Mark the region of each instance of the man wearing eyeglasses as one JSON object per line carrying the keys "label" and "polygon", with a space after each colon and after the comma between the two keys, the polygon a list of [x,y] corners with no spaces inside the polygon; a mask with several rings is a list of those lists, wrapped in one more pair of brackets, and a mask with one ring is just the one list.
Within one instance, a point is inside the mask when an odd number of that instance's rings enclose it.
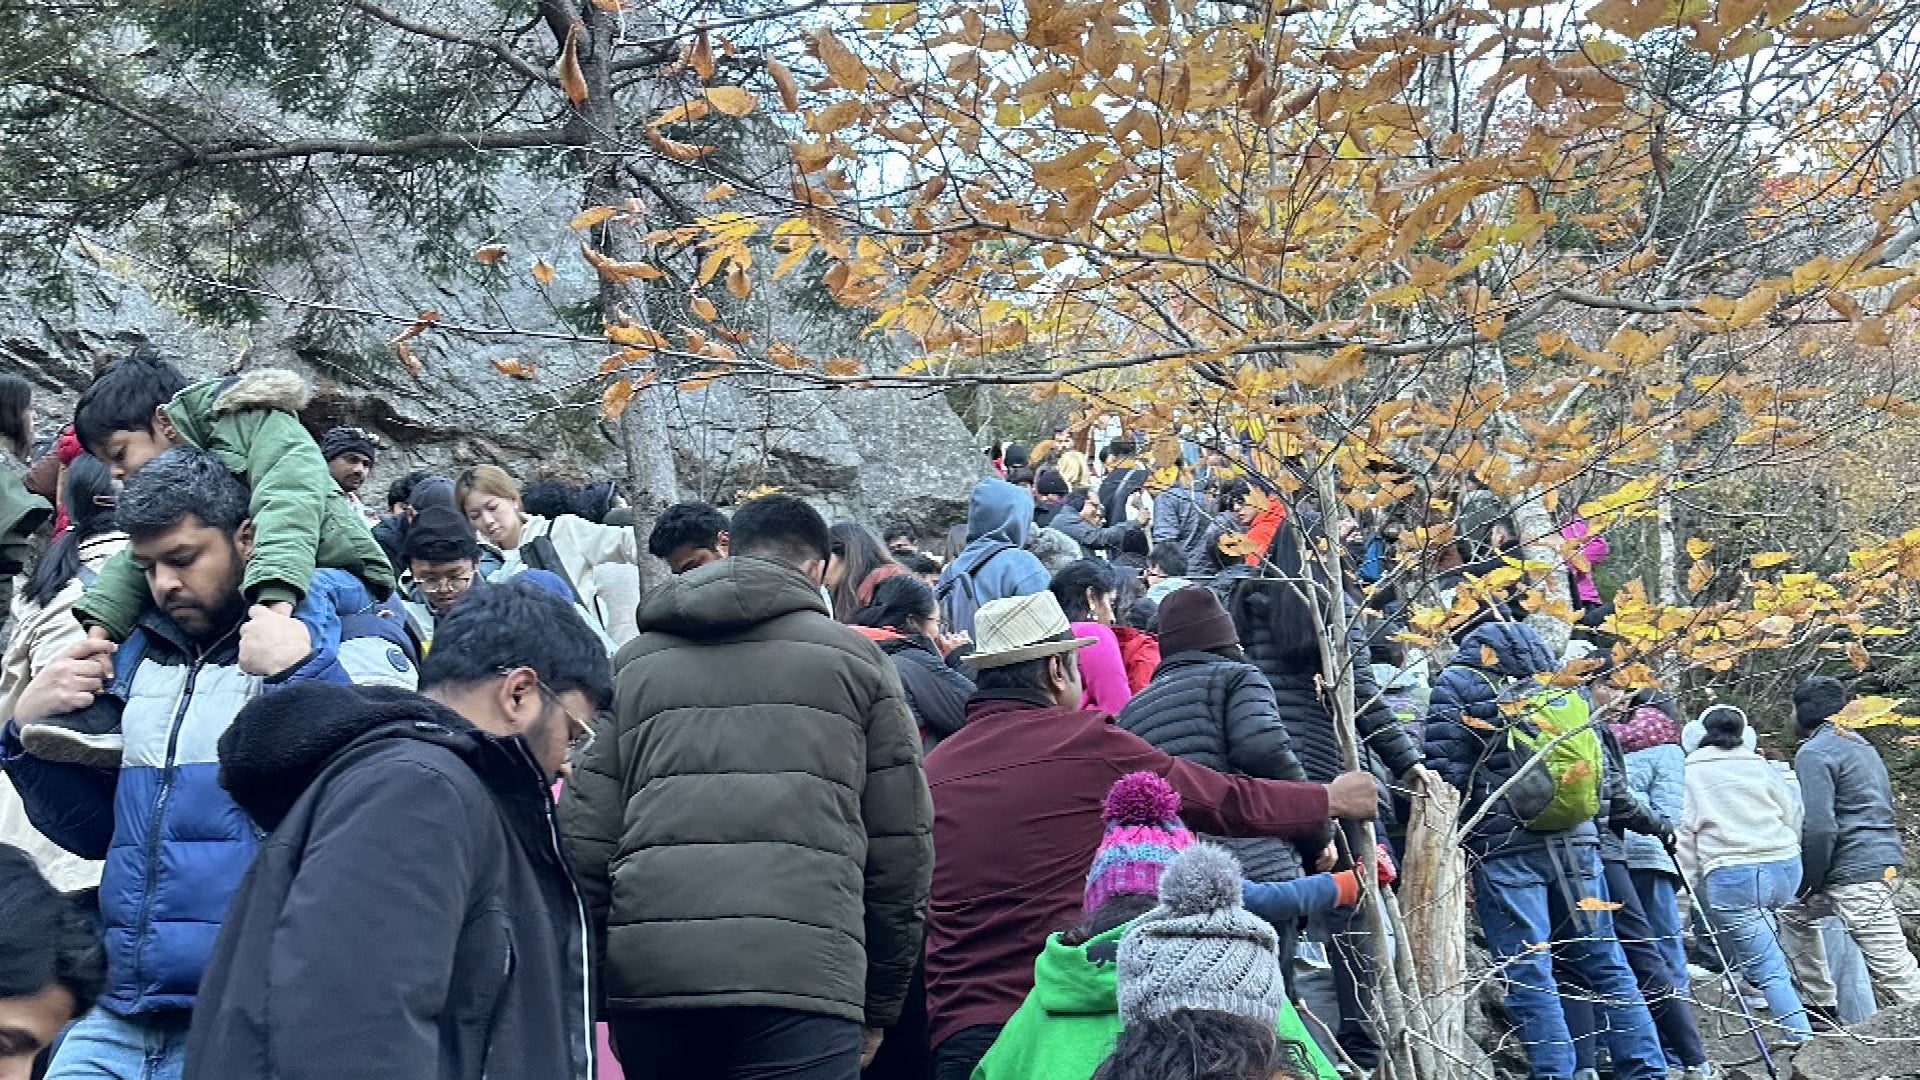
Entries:
{"label": "man wearing eyeglasses", "polygon": [[220,744],[221,783],[268,836],[229,908],[204,976],[187,1046],[186,1078],[477,1080],[483,1076],[591,1080],[595,1039],[588,995],[587,913],[562,857],[549,791],[570,753],[593,739],[594,718],[611,700],[611,670],[601,642],[568,601],[532,583],[515,580],[472,592],[439,619],[434,648],[421,668],[419,693],[352,687],[292,687],[243,710]]}
{"label": "man wearing eyeglasses", "polygon": [[[425,651],[431,648],[439,621],[464,597],[489,584],[480,566],[483,552],[472,524],[451,506],[434,503],[420,509],[407,532],[403,546],[405,574],[403,600],[410,622]],[[522,571],[518,576],[572,602],[573,589],[556,574],[538,569]],[[596,628],[604,652],[613,652],[613,641]],[[574,606],[585,618],[585,610]]]}

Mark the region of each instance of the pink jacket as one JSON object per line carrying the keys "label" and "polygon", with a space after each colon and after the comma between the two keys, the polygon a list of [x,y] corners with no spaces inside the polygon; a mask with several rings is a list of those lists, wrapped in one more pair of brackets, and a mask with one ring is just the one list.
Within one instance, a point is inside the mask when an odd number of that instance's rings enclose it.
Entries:
{"label": "pink jacket", "polygon": [[1586,564],[1586,569],[1570,565],[1569,572],[1577,601],[1587,604],[1600,604],[1602,599],[1591,568],[1607,558],[1610,552],[1609,543],[1602,534],[1592,532],[1584,518],[1575,518],[1561,529],[1561,535],[1569,540],[1581,542],[1578,553]]}
{"label": "pink jacket", "polygon": [[1083,709],[1092,709],[1115,714],[1130,701],[1133,694],[1116,634],[1110,626],[1094,622],[1073,622],[1070,627],[1077,636],[1097,638],[1096,643],[1080,651],[1079,663],[1084,685]]}

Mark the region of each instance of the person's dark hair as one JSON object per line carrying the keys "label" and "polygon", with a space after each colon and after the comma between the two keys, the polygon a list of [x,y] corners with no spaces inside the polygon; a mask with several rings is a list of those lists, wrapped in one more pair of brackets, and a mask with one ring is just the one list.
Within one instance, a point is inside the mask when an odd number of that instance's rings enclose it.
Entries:
{"label": "person's dark hair", "polygon": [[1123,438],[1111,441],[1103,451],[1103,459],[1109,456],[1120,457],[1128,457],[1136,455],[1139,451],[1138,446],[1130,439]]}
{"label": "person's dark hair", "polygon": [[389,510],[399,504],[409,504],[413,490],[420,481],[432,475],[432,470],[420,469],[409,472],[389,486],[386,499]]}
{"label": "person's dark hair", "polygon": [[522,489],[521,498],[524,511],[528,514],[552,519],[572,513],[573,489],[567,484],[551,479],[541,479],[528,484]]}
{"label": "person's dark hair", "polygon": [[787,494],[771,494],[748,502],[733,514],[729,550],[732,555],[763,558],[798,568],[809,562],[829,559],[831,544],[829,528],[819,513],[801,499]]}
{"label": "person's dark hair", "polygon": [[1743,735],[1749,725],[1744,711],[1735,706],[1723,704],[1708,706],[1699,719],[1706,731],[1699,745],[1724,749],[1735,749],[1743,746]]}
{"label": "person's dark hair", "polygon": [[1272,1027],[1237,1015],[1213,1010],[1183,1009],[1127,1024],[1116,1038],[1113,1054],[1096,1071],[1092,1080],[1269,1080],[1310,1075]]}
{"label": "person's dark hair", "polygon": [[1007,482],[1016,486],[1032,486],[1035,482],[1035,471],[1028,467],[1023,465],[1019,466],[1009,467],[1006,478]]}
{"label": "person's dark hair", "polygon": [[1134,629],[1149,633],[1158,633],[1158,605],[1143,596],[1132,601],[1125,610],[1125,624]]}
{"label": "person's dark hair", "polygon": [[[1684,724],[1678,703],[1670,693],[1659,687],[1648,687],[1635,690],[1628,700],[1627,709],[1629,713],[1635,708],[1650,706],[1658,709],[1677,724]],[[1602,667],[1586,674],[1590,682],[1611,674],[1614,667],[1611,652],[1597,653],[1608,661]]]}
{"label": "person's dark hair", "polygon": [[31,409],[33,392],[31,383],[18,375],[0,375],[0,441],[9,445],[17,456],[23,459],[29,457],[32,448],[33,436],[28,416]]}
{"label": "person's dark hair", "polygon": [[1009,470],[1019,467],[1029,467],[1031,456],[1030,448],[1026,445],[1021,443],[1013,443],[1006,446],[1002,457],[1003,463]]}
{"label": "person's dark hair", "polygon": [[1316,630],[1312,605],[1325,600],[1324,574],[1316,560],[1305,578],[1251,578],[1236,585],[1228,607],[1242,643],[1259,640],[1284,671],[1318,671],[1321,663],[1319,634]]}
{"label": "person's dark hair", "polygon": [[1082,511],[1089,497],[1093,494],[1092,489],[1083,486],[1071,489],[1067,494],[1065,505],[1077,515]]}
{"label": "person's dark hair", "polygon": [[1146,585],[1143,574],[1133,567],[1119,564],[1109,563],[1115,580],[1115,596],[1113,607],[1117,619],[1128,613],[1132,606],[1144,598]]}
{"label": "person's dark hair", "polygon": [[1171,544],[1162,544],[1152,549],[1148,556],[1149,566],[1168,577],[1184,577],[1190,569],[1184,552]]}
{"label": "person's dark hair", "polygon": [[74,423],[77,438],[88,452],[101,456],[107,439],[117,430],[147,432],[152,429],[155,411],[188,385],[186,378],[174,364],[149,351],[141,350],[114,361],[105,368],[81,396],[75,408]]}
{"label": "person's dark hair", "polygon": [[516,668],[529,667],[552,693],[580,692],[599,709],[610,705],[613,675],[603,642],[570,602],[533,583],[513,579],[465,593],[436,624],[433,645],[419,671],[419,690],[426,692],[442,686],[466,687],[488,680]]}
{"label": "person's dark hair", "polygon": [[876,570],[893,564],[893,558],[872,530],[856,522],[842,521],[832,525],[829,531],[830,552],[844,561],[845,571],[838,585],[830,587],[829,592],[835,619],[847,623],[861,606],[857,590],[866,577]]}
{"label": "person's dark hair", "polygon": [[[190,516],[231,536],[248,517],[250,494],[247,485],[210,452],[181,445],[161,453],[127,479],[117,501],[116,521],[119,528],[133,538],[150,537],[169,530]],[[125,360],[108,370],[118,370]]]}
{"label": "person's dark hair", "polygon": [[88,918],[75,900],[58,892],[41,874],[31,857],[15,846],[0,844],[0,910],[6,917],[0,919],[0,998],[35,996],[53,984],[65,987],[74,999],[76,1016],[90,1009],[105,987],[105,951]]}
{"label": "person's dark hair", "polygon": [[1080,559],[1062,568],[1052,579],[1049,587],[1070,621],[1093,621],[1093,616],[1087,597],[1089,590],[1097,594],[1117,591],[1117,583],[1114,571],[1106,562],[1096,559]]}
{"label": "person's dark hair", "polygon": [[1120,893],[1109,896],[1096,911],[1084,917],[1073,926],[1061,931],[1061,944],[1070,947],[1081,946],[1096,937],[1134,920],[1157,905],[1157,896],[1146,893]]}
{"label": "person's dark hair", "polygon": [[1047,690],[1046,679],[1047,664],[1054,657],[1042,657],[1037,659],[978,670],[975,674],[975,685],[978,692],[1013,692],[1043,693]]}
{"label": "person's dark hair", "polygon": [[895,560],[913,575],[938,574],[942,571],[942,564],[933,557],[923,552],[914,551],[895,555]]}
{"label": "person's dark hair", "polygon": [[919,578],[906,574],[886,578],[876,586],[869,603],[852,612],[848,621],[853,625],[889,629],[908,634],[921,633],[918,624],[936,614],[936,604],[933,589]]}
{"label": "person's dark hair", "polygon": [[1059,470],[1051,466],[1045,466],[1036,470],[1034,482],[1036,494],[1048,497],[1056,497],[1064,499],[1070,492]]}
{"label": "person's dark hair", "polygon": [[1151,552],[1150,540],[1145,530],[1131,524],[1123,534],[1117,554],[1140,556],[1142,563]]}
{"label": "person's dark hair", "polygon": [[891,549],[895,541],[904,539],[910,547],[916,542],[917,536],[915,528],[912,524],[904,519],[893,519],[883,523],[880,533],[883,542]]}
{"label": "person's dark hair", "polygon": [[1233,478],[1221,482],[1218,488],[1217,501],[1220,508],[1224,511],[1230,511],[1236,509],[1250,497],[1252,490],[1250,483],[1243,478]]}
{"label": "person's dark hair", "polygon": [[687,546],[718,551],[720,533],[729,532],[730,524],[726,515],[706,502],[692,501],[670,505],[658,519],[648,537],[648,551],[654,557],[664,559],[680,547]]}
{"label": "person's dark hair", "polygon": [[476,531],[467,517],[445,504],[432,503],[419,510],[406,531],[401,551],[402,557],[410,563],[414,560],[437,563],[464,560],[478,561],[482,553]]}
{"label": "person's dark hair", "polygon": [[111,472],[104,463],[90,455],[82,454],[69,465],[62,491],[63,504],[68,510],[69,528],[41,555],[22,593],[33,604],[44,607],[80,572],[79,544],[87,540],[114,530],[116,513]]}

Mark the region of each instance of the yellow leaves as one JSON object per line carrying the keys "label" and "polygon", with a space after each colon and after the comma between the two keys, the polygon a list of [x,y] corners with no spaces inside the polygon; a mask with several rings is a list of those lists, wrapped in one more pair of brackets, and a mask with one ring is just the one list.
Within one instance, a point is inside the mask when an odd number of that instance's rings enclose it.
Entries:
{"label": "yellow leaves", "polygon": [[1764,570],[1790,561],[1793,557],[1790,553],[1779,551],[1771,551],[1756,554],[1750,557],[1749,566],[1756,570]]}
{"label": "yellow leaves", "polygon": [[530,379],[535,378],[535,369],[531,363],[517,358],[502,358],[496,357],[491,361],[494,368],[504,375],[517,378]]}
{"label": "yellow leaves", "polygon": [[507,245],[496,243],[484,245],[473,252],[473,258],[484,265],[495,265],[507,252]]}
{"label": "yellow leaves", "polygon": [[1691,564],[1686,583],[1686,588],[1689,593],[1697,593],[1706,588],[1713,580],[1715,576],[1715,569],[1712,564],[1704,561],[1696,561]]}
{"label": "yellow leaves", "polygon": [[1781,297],[1777,289],[1762,286],[1736,299],[1718,296],[1707,296],[1700,301],[1699,308],[1712,322],[1718,324],[1714,329],[1721,330],[1739,329],[1756,321],[1774,308]]}
{"label": "yellow leaves", "polygon": [[1221,536],[1217,544],[1220,553],[1231,558],[1239,559],[1261,554],[1259,545],[1255,543],[1244,533],[1229,533]]}
{"label": "yellow leaves", "polygon": [[1623,905],[1619,902],[1608,901],[1597,897],[1588,896],[1580,899],[1576,905],[1580,910],[1588,912],[1607,912],[1619,910]]}
{"label": "yellow leaves", "polygon": [[1890,724],[1912,724],[1913,718],[1901,715],[1898,711],[1904,700],[1882,696],[1869,695],[1852,699],[1833,719],[1842,726],[1855,728],[1879,726]]}
{"label": "yellow leaves", "polygon": [[862,116],[864,108],[862,102],[856,99],[842,99],[816,111],[806,120],[806,129],[818,133],[830,135],[847,127]]}
{"label": "yellow leaves", "polygon": [[709,87],[704,91],[705,99],[714,109],[727,116],[739,117],[751,114],[757,103],[757,96],[741,87],[728,85]]}
{"label": "yellow leaves", "polygon": [[1579,512],[1595,530],[1603,530],[1620,520],[1651,515],[1655,510],[1655,499],[1665,479],[1657,475],[1630,480],[1613,491],[1579,506]]}
{"label": "yellow leaves", "polygon": [[1289,376],[1302,385],[1312,388],[1324,388],[1350,381],[1365,373],[1364,345],[1354,343],[1334,350],[1320,357],[1304,355],[1295,359],[1289,369]]}
{"label": "yellow leaves", "polygon": [[730,183],[722,182],[704,192],[701,197],[704,201],[716,201],[730,197],[735,194],[737,189]]}
{"label": "yellow leaves", "polygon": [[668,348],[669,343],[665,337],[651,328],[634,323],[628,320],[606,324],[605,332],[609,340],[619,344],[633,347],[641,352]]}
{"label": "yellow leaves", "polygon": [[770,57],[765,60],[766,71],[775,84],[786,112],[797,112],[800,107],[799,93],[797,82],[791,71],[776,59]]}
{"label": "yellow leaves", "polygon": [[705,98],[696,98],[668,108],[648,123],[650,127],[657,128],[676,123],[690,122],[706,117],[712,108]]}
{"label": "yellow leaves", "polygon": [[612,206],[596,206],[583,211],[575,215],[568,224],[569,229],[578,231],[591,228],[609,219],[618,212],[617,208]]}
{"label": "yellow leaves", "polygon": [[871,4],[864,8],[859,20],[864,29],[879,31],[898,27],[908,19],[917,13],[917,3],[910,2]]}
{"label": "yellow leaves", "polygon": [[832,146],[826,139],[818,142],[794,142],[789,144],[795,167],[802,174],[810,174],[818,171],[826,166],[832,158]]}
{"label": "yellow leaves", "polygon": [[823,370],[827,375],[839,378],[851,378],[864,374],[864,367],[858,359],[847,357],[838,357],[827,360],[823,365]]}
{"label": "yellow leaves", "polygon": [[1857,672],[1864,672],[1871,666],[1871,656],[1862,644],[1857,641],[1850,641],[1845,643],[1844,650],[1845,655],[1851,667]]}
{"label": "yellow leaves", "polygon": [[665,137],[654,128],[650,126],[643,129],[645,139],[657,152],[670,159],[683,162],[695,161],[714,151],[715,147],[711,145],[685,143]]}
{"label": "yellow leaves", "polygon": [[1689,558],[1696,560],[1701,559],[1712,550],[1713,544],[1709,541],[1693,536],[1686,541],[1685,548]]}
{"label": "yellow leaves", "polygon": [[649,263],[617,261],[583,243],[581,247],[582,255],[602,277],[614,281],[659,279],[664,276],[662,271]]}
{"label": "yellow leaves", "polygon": [[1885,347],[1892,344],[1892,333],[1886,318],[1882,316],[1872,316],[1861,319],[1855,327],[1854,335],[1856,342],[1863,346],[1872,347]]}
{"label": "yellow leaves", "polygon": [[1098,143],[1088,142],[1057,158],[1034,162],[1031,167],[1034,182],[1044,188],[1061,192],[1074,185],[1074,180],[1089,180],[1084,171],[1101,153],[1104,148]]}
{"label": "yellow leaves", "polygon": [[692,296],[689,302],[691,309],[701,318],[708,321],[715,321],[718,317],[717,309],[712,301],[702,296]]}
{"label": "yellow leaves", "polygon": [[751,285],[746,273],[745,269],[739,261],[734,261],[729,264],[726,274],[726,289],[737,298],[745,299],[750,295]]}
{"label": "yellow leaves", "polygon": [[838,38],[829,30],[823,28],[815,33],[809,44],[809,49],[826,67],[829,79],[841,89],[852,91],[864,90],[867,79],[866,65]]}
{"label": "yellow leaves", "polygon": [[616,420],[626,411],[636,393],[636,388],[631,380],[623,377],[615,380],[608,385],[603,393],[600,409],[602,417],[609,422]]}
{"label": "yellow leaves", "polygon": [[583,22],[576,18],[570,24],[555,71],[565,95],[574,106],[584,104],[590,93],[578,58],[577,39],[583,28]]}
{"label": "yellow leaves", "polygon": [[555,277],[555,269],[543,258],[536,258],[530,268],[530,273],[539,284],[543,286],[549,285]]}
{"label": "yellow leaves", "polygon": [[703,82],[711,80],[717,69],[710,36],[706,30],[702,29],[688,50],[684,63],[696,73]]}

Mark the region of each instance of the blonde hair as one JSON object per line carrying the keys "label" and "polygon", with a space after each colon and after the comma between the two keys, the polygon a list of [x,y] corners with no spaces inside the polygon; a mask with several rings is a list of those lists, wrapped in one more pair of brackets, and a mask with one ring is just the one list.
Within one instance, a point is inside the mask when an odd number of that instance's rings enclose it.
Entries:
{"label": "blonde hair", "polygon": [[474,493],[510,500],[518,507],[521,503],[521,489],[517,481],[505,470],[495,465],[485,464],[470,467],[462,471],[457,479],[455,491],[456,504],[462,514],[466,513],[466,501]]}

